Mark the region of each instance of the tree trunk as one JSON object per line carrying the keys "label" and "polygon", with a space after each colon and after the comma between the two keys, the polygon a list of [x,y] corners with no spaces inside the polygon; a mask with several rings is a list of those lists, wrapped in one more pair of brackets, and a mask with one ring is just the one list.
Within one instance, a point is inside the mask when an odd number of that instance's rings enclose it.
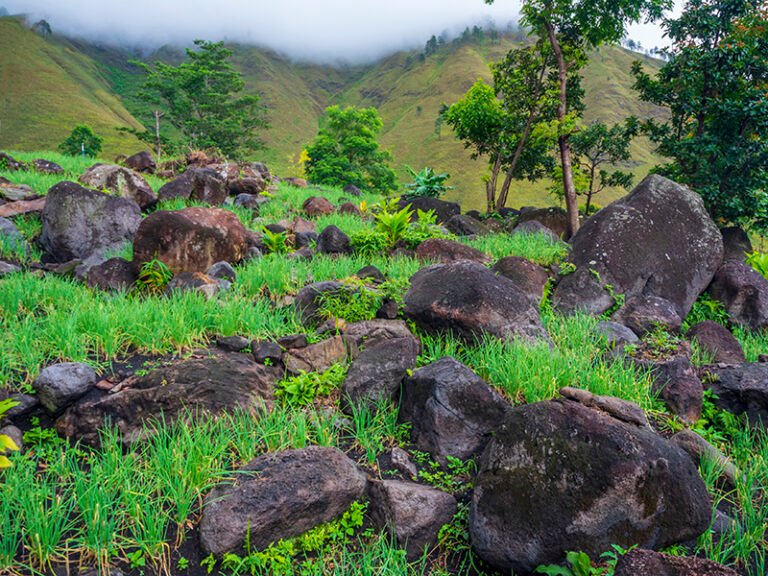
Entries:
{"label": "tree trunk", "polygon": [[[568,230],[571,237],[578,231],[580,224],[578,210],[578,204],[573,177],[572,164],[572,155],[568,134],[559,135],[558,142],[560,151],[564,192],[568,222]],[[567,65],[553,26],[549,21],[545,19],[544,24],[557,61],[560,87],[560,102],[558,108],[558,120],[563,123],[567,114]]]}
{"label": "tree trunk", "polygon": [[161,158],[162,147],[161,144],[160,123],[160,119],[162,115],[160,111],[156,110],[154,111],[155,123],[156,147],[157,162],[159,165]]}
{"label": "tree trunk", "polygon": [[496,193],[498,173],[499,173],[501,167],[502,157],[501,153],[498,153],[492,169],[491,176],[486,185],[487,207],[487,211],[489,214],[496,211]]}

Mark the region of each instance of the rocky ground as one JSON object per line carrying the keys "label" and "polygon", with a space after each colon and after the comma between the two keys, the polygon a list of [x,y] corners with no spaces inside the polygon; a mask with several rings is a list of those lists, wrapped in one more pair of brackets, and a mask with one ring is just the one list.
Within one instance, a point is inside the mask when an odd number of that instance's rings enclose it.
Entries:
{"label": "rocky ground", "polygon": [[198,154],[159,167],[146,152],[113,165],[0,156],[0,347],[4,434],[18,445],[0,485],[0,572],[20,574],[422,574],[723,575],[764,573],[768,442],[761,428],[768,416],[767,280],[745,263],[750,239],[739,229],[717,229],[697,195],[661,177],[649,176],[627,197],[601,210],[566,244],[564,214],[558,209],[525,209],[489,219],[438,199],[386,199],[354,189],[318,189],[297,178],[278,179],[262,163],[232,164]]}

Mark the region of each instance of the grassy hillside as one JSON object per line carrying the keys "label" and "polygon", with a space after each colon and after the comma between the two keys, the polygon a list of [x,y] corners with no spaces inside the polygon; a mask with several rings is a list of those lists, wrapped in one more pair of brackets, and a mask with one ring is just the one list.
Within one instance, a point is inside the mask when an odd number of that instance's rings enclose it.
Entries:
{"label": "grassy hillside", "polygon": [[[267,148],[255,155],[269,164],[278,174],[295,175],[301,170],[295,163],[303,147],[315,136],[322,111],[330,104],[376,106],[384,117],[383,146],[393,152],[398,172],[406,182],[405,163],[417,169],[427,165],[452,174],[450,198],[460,200],[465,208],[484,208],[483,176],[488,169],[484,160],[474,160],[445,126],[439,134],[435,133],[435,121],[440,105],[457,101],[479,76],[490,80],[488,62],[500,59],[522,39],[509,35],[496,41],[449,43],[424,60],[415,52],[398,53],[366,66],[335,67],[293,62],[274,52],[254,47],[234,46],[234,61],[245,77],[248,91],[260,92],[270,112],[271,129],[264,134]],[[45,39],[29,31],[19,21],[7,18],[0,19],[0,147],[23,150],[53,148],[79,120],[89,122],[106,138],[105,157],[132,151],[141,144],[114,129],[122,125],[137,126],[137,119],[148,120],[148,110],[135,98],[142,81],[140,69],[129,62],[137,55],[125,51],[57,38]],[[618,48],[606,48],[595,54],[584,75],[587,98],[586,119],[616,122],[631,114],[645,118],[660,111],[639,102],[631,89],[630,64],[640,56]],[[509,202],[514,206],[551,204],[554,200],[545,193],[546,183],[516,183]],[[633,163],[629,167],[641,178],[658,159],[653,156],[648,142],[641,139],[635,143]],[[155,57],[178,61],[179,51],[163,49]],[[602,205],[624,192],[612,190],[596,201]],[[654,60],[646,60],[651,70],[658,65]]]}
{"label": "grassy hillside", "polygon": [[118,153],[134,150],[141,145],[133,137],[116,131],[117,126],[140,127],[134,117],[130,114],[105,78],[100,74],[98,65],[67,41],[57,37],[46,39],[29,30],[17,18],[0,18],[0,148],[25,150],[52,149],[65,138],[77,123],[89,123],[105,140],[103,155],[108,158]]}

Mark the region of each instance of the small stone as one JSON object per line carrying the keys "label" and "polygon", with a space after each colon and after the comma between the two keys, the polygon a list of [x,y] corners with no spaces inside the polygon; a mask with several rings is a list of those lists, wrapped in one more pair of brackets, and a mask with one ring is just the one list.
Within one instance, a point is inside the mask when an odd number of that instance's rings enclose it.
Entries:
{"label": "small stone", "polygon": [[33,382],[33,386],[42,404],[48,412],[53,414],[59,412],[73,402],[81,397],[94,387],[98,380],[96,372],[88,365],[80,363],[61,363],[45,367]]}
{"label": "small stone", "polygon": [[279,344],[271,341],[255,340],[251,344],[251,348],[254,359],[257,363],[264,365],[275,365],[282,361],[282,349]]}
{"label": "small stone", "polygon": [[239,352],[249,347],[250,343],[248,339],[242,336],[236,335],[218,338],[217,340],[217,346],[225,351],[234,352]]}
{"label": "small stone", "polygon": [[235,283],[237,276],[237,274],[233,267],[227,261],[220,261],[211,266],[206,273],[207,276],[218,280],[225,279]]}
{"label": "small stone", "polygon": [[308,339],[306,334],[295,334],[281,337],[277,339],[278,345],[285,350],[294,349],[298,349],[307,347],[308,343]]}
{"label": "small stone", "polygon": [[410,458],[409,454],[406,451],[399,447],[392,448],[390,455],[390,459],[393,467],[403,474],[411,478],[416,478],[418,474],[417,468]]}

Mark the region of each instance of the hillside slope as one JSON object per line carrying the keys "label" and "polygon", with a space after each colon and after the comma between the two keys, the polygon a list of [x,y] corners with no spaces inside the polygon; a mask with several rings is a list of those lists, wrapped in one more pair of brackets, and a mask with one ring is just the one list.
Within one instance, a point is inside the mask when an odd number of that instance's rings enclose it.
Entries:
{"label": "hillside slope", "polygon": [[118,126],[136,127],[140,126],[99,71],[99,66],[67,41],[58,37],[44,38],[31,31],[18,19],[5,17],[0,19],[0,148],[25,150],[52,149],[65,138],[77,123],[89,123],[97,133],[105,137],[104,154],[110,156],[136,148],[141,145],[132,136],[115,131]]}
{"label": "hillside slope", "polygon": [[[301,168],[295,164],[303,147],[315,136],[323,110],[331,104],[377,106],[384,120],[382,144],[394,154],[395,166],[403,180],[407,179],[405,163],[417,169],[427,165],[452,174],[450,198],[460,200],[466,208],[484,208],[483,177],[488,169],[484,160],[474,160],[446,126],[437,134],[434,124],[441,104],[457,101],[479,76],[490,81],[489,62],[497,60],[522,41],[519,36],[503,36],[496,41],[450,42],[424,60],[417,51],[397,53],[366,66],[336,67],[294,62],[272,51],[250,46],[233,46],[235,63],[245,76],[247,91],[261,93],[269,111],[271,129],[263,134],[267,148],[256,155],[280,174],[296,174]],[[137,118],[148,118],[146,107],[134,98],[142,80],[139,68],[129,63],[136,55],[122,50],[57,38],[45,39],[25,29],[16,19],[2,18],[0,28],[0,148],[37,149],[53,148],[77,121],[90,122],[106,139],[105,156],[133,152],[141,144],[114,129],[119,125],[137,126]],[[639,102],[631,89],[630,63],[641,56],[618,48],[606,48],[594,55],[584,75],[587,98],[587,120],[618,121],[631,114],[643,117],[660,114],[658,110]],[[546,183],[517,183],[509,200],[512,206],[551,204],[554,200],[545,193]],[[646,140],[636,141],[631,169],[640,177],[657,161]],[[164,49],[155,54],[155,58],[178,60],[178,50]],[[612,190],[597,200],[601,205],[624,192]],[[645,63],[653,70],[659,64],[647,58]]]}

